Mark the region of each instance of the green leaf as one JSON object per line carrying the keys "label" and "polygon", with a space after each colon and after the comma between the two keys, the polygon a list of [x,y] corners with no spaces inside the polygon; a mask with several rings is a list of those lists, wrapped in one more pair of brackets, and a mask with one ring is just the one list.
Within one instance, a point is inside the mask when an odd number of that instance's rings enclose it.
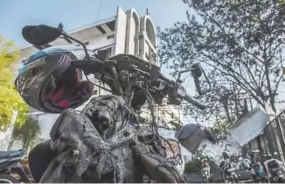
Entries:
{"label": "green leaf", "polygon": [[15,73],[12,71],[15,70],[15,66],[16,62],[19,62],[19,52],[15,52],[16,46],[10,41],[6,41],[3,36],[0,35],[0,92],[0,130],[2,131],[6,130],[9,126],[11,122],[12,115],[14,110],[18,111],[18,116],[16,120],[16,126],[20,126],[24,124],[26,120],[28,114],[29,108],[22,99],[19,94],[14,88]]}

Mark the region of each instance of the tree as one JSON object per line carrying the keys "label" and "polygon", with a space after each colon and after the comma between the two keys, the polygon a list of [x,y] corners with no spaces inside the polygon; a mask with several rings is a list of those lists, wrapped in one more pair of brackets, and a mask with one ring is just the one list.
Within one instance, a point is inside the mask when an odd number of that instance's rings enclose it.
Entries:
{"label": "tree", "polygon": [[193,160],[189,161],[186,163],[185,164],[185,173],[197,172],[201,171],[201,167],[200,164],[201,166],[201,161],[196,158]]}
{"label": "tree", "polygon": [[228,119],[222,118],[218,119],[218,117],[213,125],[214,126],[209,127],[208,129],[216,139],[217,141],[226,139],[228,134],[227,129],[231,122],[228,121]]}
{"label": "tree", "polygon": [[17,118],[17,125],[21,125],[25,122],[28,110],[28,108],[18,93],[14,88],[13,81],[15,74],[13,71],[13,69],[15,62],[19,61],[19,53],[14,51],[15,47],[12,42],[5,40],[0,34],[0,91],[0,131],[4,131],[8,128],[11,121],[13,110],[17,110],[19,115]]}
{"label": "tree", "polygon": [[13,134],[13,139],[17,140],[21,140],[23,144],[23,148],[27,148],[33,143],[40,132],[40,128],[36,120],[30,117],[29,116],[24,124],[25,125],[20,126],[16,126],[14,129]]}
{"label": "tree", "polygon": [[[164,30],[158,29],[158,35],[160,39],[160,43],[159,56],[162,64],[173,70],[172,74],[175,76],[180,69],[189,68],[191,63],[199,62],[206,67],[212,86],[211,93],[204,97],[198,97],[203,101],[212,105],[209,111],[214,111],[214,114],[218,113],[223,105],[233,108],[241,101],[239,97],[252,98],[264,108],[268,105],[276,112],[276,98],[280,84],[284,79],[281,70],[284,66],[284,54],[281,53],[285,45],[285,7],[284,3],[268,0],[223,1],[199,0],[184,0],[184,3],[189,6],[190,11],[187,11],[188,22],[177,22],[173,27]],[[193,112],[193,108],[188,108],[187,112]],[[204,82],[201,85],[205,87]]]}

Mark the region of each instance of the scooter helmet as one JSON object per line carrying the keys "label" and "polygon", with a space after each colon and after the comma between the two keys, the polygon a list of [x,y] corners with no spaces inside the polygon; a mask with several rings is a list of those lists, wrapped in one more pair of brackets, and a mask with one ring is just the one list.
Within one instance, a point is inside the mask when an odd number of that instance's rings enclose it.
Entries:
{"label": "scooter helmet", "polygon": [[229,153],[227,151],[223,151],[222,154],[223,158],[226,159],[230,158]]}
{"label": "scooter helmet", "polygon": [[86,81],[83,81],[82,72],[77,68],[73,67],[72,62],[77,60],[75,55],[67,49],[51,47],[46,49],[38,51],[31,56],[26,60],[22,62],[23,64],[19,71],[15,81],[15,87],[25,102],[31,107],[37,110],[49,113],[59,113],[68,108],[75,108],[81,105],[91,97],[93,89],[93,85]]}

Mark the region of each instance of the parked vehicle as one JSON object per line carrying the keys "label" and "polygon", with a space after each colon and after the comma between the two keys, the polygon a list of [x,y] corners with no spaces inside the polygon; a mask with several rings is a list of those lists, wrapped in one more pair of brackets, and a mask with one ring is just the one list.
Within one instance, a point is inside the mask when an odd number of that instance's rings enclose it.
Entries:
{"label": "parked vehicle", "polygon": [[201,158],[201,171],[203,179],[203,180],[205,183],[209,183],[211,180],[211,170],[210,166],[208,162],[208,159],[207,158],[203,158],[202,160]]}
{"label": "parked vehicle", "polygon": [[272,158],[267,160],[264,163],[265,169],[266,167],[267,174],[267,178],[268,178],[270,182],[275,182],[273,183],[281,182],[281,183],[285,181],[285,170],[284,165],[281,161],[277,159]]}
{"label": "parked vehicle", "polygon": [[234,183],[238,182],[239,177],[237,173],[236,175],[236,167],[235,163],[234,163],[229,159],[225,159],[227,160],[223,160],[220,164],[220,168],[221,168],[223,173],[223,177],[225,181],[226,182],[230,182]]}
{"label": "parked vehicle", "polygon": [[262,165],[260,162],[254,161],[256,162],[252,162],[251,167],[252,167],[250,171],[255,181],[255,182],[259,182],[266,181],[266,174]]}
{"label": "parked vehicle", "polygon": [[22,182],[29,183],[33,182],[29,179],[28,174],[25,169],[21,163],[21,160],[25,157],[27,153],[26,150],[14,150],[12,151],[0,151],[0,183],[18,183]]}
{"label": "parked vehicle", "polygon": [[[180,74],[176,81],[169,80],[161,74],[158,66],[131,55],[121,54],[109,58],[108,54],[103,52],[95,54],[89,51],[83,43],[65,33],[60,26],[56,28],[43,25],[37,26],[26,26],[22,31],[24,38],[29,42],[42,50],[37,52],[24,62],[25,64],[15,82],[16,87],[31,106],[39,110],[54,113],[61,113],[52,128],[50,142],[39,144],[37,148],[44,147],[56,156],[52,158],[40,177],[39,182],[56,182],[75,183],[79,182],[100,183],[110,182],[123,183],[130,183],[141,182],[145,175],[150,176],[150,181],[174,183],[179,182],[185,182],[183,178],[172,162],[176,162],[175,159],[167,159],[166,149],[162,146],[163,138],[157,133],[158,125],[152,108],[153,104],[161,104],[163,99],[168,96],[169,104],[179,105],[183,99],[203,110],[206,106],[187,95],[185,88],[181,86]],[[94,85],[87,81],[78,81],[78,71],[83,72],[86,77],[91,74],[98,80],[110,87],[110,89],[104,88],[112,93],[112,95],[103,95],[92,98],[80,113],[73,109],[87,101],[91,96]],[[72,96],[64,97],[63,104],[49,99],[54,98],[58,99],[58,95],[54,92],[60,89],[63,94],[61,88],[57,89],[58,86],[67,82],[74,82],[81,91],[76,91],[80,98]],[[83,47],[76,47],[75,51],[83,53],[80,58],[75,55],[72,49],[53,47],[49,47],[49,43],[60,37],[76,42]],[[145,103],[149,103],[152,119],[150,128],[145,128],[140,125],[139,112]],[[41,166],[41,161],[33,158],[38,157],[44,157],[47,151],[41,152],[34,148],[29,157],[31,165]],[[189,71],[191,71],[197,88],[197,79],[204,73],[199,64],[194,64]],[[37,92],[38,98],[29,101],[29,91]],[[54,87],[53,91],[45,88],[47,84],[42,81],[50,82],[49,86]],[[37,173],[37,167],[30,166],[31,172]],[[38,92],[39,85],[44,89]],[[77,80],[71,81],[75,74]],[[179,156],[180,151],[172,155]],[[81,86],[86,87],[90,88],[82,90]],[[72,85],[68,85],[68,93]],[[34,81],[36,85],[32,85]]]}

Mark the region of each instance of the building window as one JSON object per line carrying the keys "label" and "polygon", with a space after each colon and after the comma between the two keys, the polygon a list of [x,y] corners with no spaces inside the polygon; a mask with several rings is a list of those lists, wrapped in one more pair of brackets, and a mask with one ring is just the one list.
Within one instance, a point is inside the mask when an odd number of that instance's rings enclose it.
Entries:
{"label": "building window", "polygon": [[108,34],[107,39],[111,39],[114,38],[114,34],[110,35],[109,36]]}

